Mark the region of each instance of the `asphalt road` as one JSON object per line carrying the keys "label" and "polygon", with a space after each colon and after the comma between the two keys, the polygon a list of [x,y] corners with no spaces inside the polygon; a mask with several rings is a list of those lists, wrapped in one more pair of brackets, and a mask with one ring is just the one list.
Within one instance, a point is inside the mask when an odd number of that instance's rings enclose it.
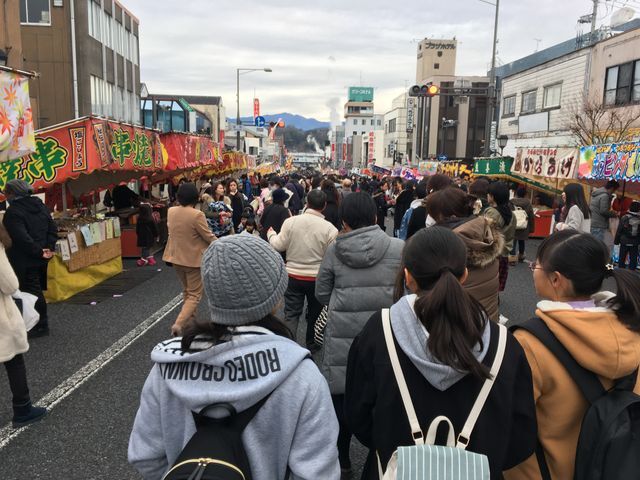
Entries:
{"label": "asphalt road", "polygon": [[[156,273],[150,280],[95,305],[50,304],[51,336],[33,340],[26,358],[31,395],[36,404],[40,398],[53,407],[48,417],[40,423],[20,430],[13,430],[8,425],[11,419],[10,394],[6,380],[0,383],[0,480],[48,479],[89,480],[140,478],[126,462],[128,438],[139,401],[141,389],[151,365],[149,354],[154,344],[166,338],[179,308],[169,309],[180,291],[174,272],[159,262]],[[511,270],[507,289],[501,297],[503,314],[513,322],[522,322],[533,314],[536,300],[530,271],[524,263]],[[353,440],[352,458],[356,479],[366,454],[365,449]],[[530,241],[528,255],[532,260],[537,242]],[[201,307],[201,314],[206,316],[206,308]],[[137,268],[127,261],[127,268]]]}

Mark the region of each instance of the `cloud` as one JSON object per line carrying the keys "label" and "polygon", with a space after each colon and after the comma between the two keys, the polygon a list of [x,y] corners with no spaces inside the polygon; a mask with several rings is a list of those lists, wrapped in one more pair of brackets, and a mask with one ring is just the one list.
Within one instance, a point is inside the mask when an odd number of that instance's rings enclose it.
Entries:
{"label": "cloud", "polygon": [[[273,68],[273,73],[256,72],[241,76],[240,84],[241,114],[251,112],[254,89],[265,113],[291,112],[334,122],[336,112],[340,117],[348,86],[362,84],[375,87],[375,103],[377,114],[390,109],[392,99],[415,81],[417,40],[427,37],[458,39],[457,74],[462,75],[484,75],[491,59],[494,8],[476,0],[429,3],[418,0],[395,2],[375,0],[325,0],[321,2],[273,0],[269,1],[191,0],[177,3],[167,0],[126,0],[126,6],[140,19],[140,44],[141,78],[153,93],[221,95],[229,113],[235,115],[236,67]],[[537,38],[542,39],[542,48],[575,37],[577,17],[590,12],[591,0],[520,0],[515,2],[502,2],[500,12],[498,58],[503,64],[534,52]]]}

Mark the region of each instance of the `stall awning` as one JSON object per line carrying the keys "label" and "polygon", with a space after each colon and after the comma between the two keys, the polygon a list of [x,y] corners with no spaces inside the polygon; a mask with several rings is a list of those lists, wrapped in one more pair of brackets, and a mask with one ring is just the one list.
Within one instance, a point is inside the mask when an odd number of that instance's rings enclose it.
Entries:
{"label": "stall awning", "polygon": [[578,169],[578,179],[594,185],[599,185],[608,180],[616,180],[623,184],[626,193],[640,194],[640,142],[623,142],[625,143],[584,146],[580,150],[580,163]]}

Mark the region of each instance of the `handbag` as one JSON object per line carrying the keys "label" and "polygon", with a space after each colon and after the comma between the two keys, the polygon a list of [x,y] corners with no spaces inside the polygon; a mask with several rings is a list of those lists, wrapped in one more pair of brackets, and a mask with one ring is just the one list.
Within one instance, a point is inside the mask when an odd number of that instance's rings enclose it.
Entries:
{"label": "handbag", "polygon": [[326,327],[328,316],[328,306],[324,306],[314,324],[314,341],[318,346],[322,346],[324,341],[324,331]]}
{"label": "handbag", "polygon": [[38,299],[36,296],[29,293],[18,290],[12,296],[21,313],[27,331],[29,331],[38,323],[40,316],[36,310],[35,305]]}

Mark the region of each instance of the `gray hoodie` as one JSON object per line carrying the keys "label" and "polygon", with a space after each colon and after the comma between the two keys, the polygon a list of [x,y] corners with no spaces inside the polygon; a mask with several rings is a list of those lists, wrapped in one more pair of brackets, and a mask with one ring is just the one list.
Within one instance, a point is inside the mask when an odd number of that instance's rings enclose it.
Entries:
{"label": "gray hoodie", "polygon": [[140,407],[136,416],[129,443],[128,460],[147,480],[161,479],[196,430],[191,411],[199,411],[210,404],[223,402],[232,404],[238,412],[245,410],[271,393],[270,397],[245,429],[242,438],[250,463],[254,480],[283,480],[289,467],[292,479],[340,479],[337,446],[338,425],[327,385],[306,350],[289,340],[260,327],[236,327],[230,340],[214,346],[203,340],[194,342],[191,348],[201,350],[189,354],[180,349],[180,339],[171,339],[157,345],[150,356],[155,363],[143,388]]}
{"label": "gray hoodie", "polygon": [[404,241],[390,237],[377,226],[373,225],[355,230],[338,236],[335,243],[329,246],[322,262],[316,281],[316,296],[321,303],[329,306],[328,319],[324,334],[324,343],[321,355],[321,370],[328,382],[332,394],[343,394],[345,390],[345,378],[349,350],[354,339],[360,332],[373,313],[383,308],[388,308],[393,302],[393,292],[396,278],[401,262],[401,258]]}
{"label": "gray hoodie", "polygon": [[594,190],[592,193],[590,204],[591,222],[591,228],[607,229],[609,226],[609,218],[616,215],[611,212],[611,205],[612,195],[603,186]]}
{"label": "gray hoodie", "polygon": [[[441,391],[446,390],[466,376],[469,372],[462,372],[440,362],[426,347],[429,334],[422,324],[418,321],[414,308],[416,295],[412,294],[403,297],[391,307],[390,313],[393,333],[401,349],[405,353],[427,381],[434,387]],[[483,360],[488,350],[490,342],[490,322],[487,320],[482,339],[482,350],[478,344],[473,350],[473,354],[479,362]]]}

